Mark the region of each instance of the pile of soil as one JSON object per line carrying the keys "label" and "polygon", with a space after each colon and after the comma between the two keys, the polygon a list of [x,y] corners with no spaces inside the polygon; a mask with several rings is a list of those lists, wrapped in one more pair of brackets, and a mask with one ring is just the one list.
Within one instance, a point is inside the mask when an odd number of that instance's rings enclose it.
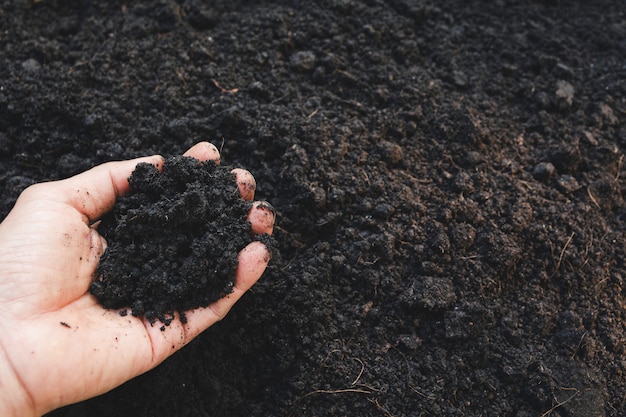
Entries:
{"label": "pile of soil", "polygon": [[626,134],[626,14],[622,1],[323,0],[314,2],[290,0],[4,1],[0,10],[0,194],[0,213],[6,214],[22,189],[33,182],[66,177],[101,162],[153,154],[179,155],[199,140],[212,140],[221,150],[222,162],[250,169],[258,183],[257,197],[276,206],[278,252],[262,279],[223,320],[157,368],[100,397],[56,411],[53,416],[428,416],[626,416],[626,293],[626,206],[624,201]]}
{"label": "pile of soil", "polygon": [[166,160],[162,172],[151,164],[140,163],[129,178],[131,192],[119,199],[113,211],[106,215],[99,226],[99,231],[106,239],[109,245],[101,259],[90,291],[106,309],[123,309],[120,314],[126,315],[126,307],[130,307],[133,315],[146,317],[152,324],[158,319],[165,325],[169,325],[177,312],[182,321],[186,322],[185,310],[204,307],[233,291],[239,253],[253,238],[251,225],[246,218],[253,203],[245,201],[240,197],[234,174],[228,168],[219,166],[212,161],[202,162],[190,157],[179,156]]}

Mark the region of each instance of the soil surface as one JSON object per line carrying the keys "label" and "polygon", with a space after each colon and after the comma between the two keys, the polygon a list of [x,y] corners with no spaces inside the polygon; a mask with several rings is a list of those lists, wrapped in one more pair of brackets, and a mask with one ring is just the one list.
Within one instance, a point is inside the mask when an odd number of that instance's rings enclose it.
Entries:
{"label": "soil surface", "polygon": [[158,320],[168,326],[177,312],[182,321],[186,321],[185,311],[199,307],[205,307],[232,291],[234,285],[239,253],[253,238],[251,224],[246,220],[253,203],[242,200],[240,196],[235,177],[229,168],[218,166],[212,161],[202,163],[191,157],[179,156],[167,159],[161,172],[151,164],[139,164],[130,177],[131,193],[120,198],[114,209],[103,218],[97,230],[107,239],[108,247],[100,261],[96,276],[89,290],[106,309],[122,309],[119,314],[126,315],[128,306],[133,315],[146,317],[153,324]]}
{"label": "soil surface", "polygon": [[258,183],[257,195],[276,207],[278,252],[262,279],[223,320],[158,368],[105,395],[53,412],[52,416],[512,416],[593,417],[626,415],[626,209],[624,198],[626,183],[626,11],[622,0],[576,1],[371,0],[275,1],[218,0],[96,1],[3,1],[0,10],[0,213],[4,216],[27,184],[68,176],[105,161],[154,154],[179,155],[196,142],[209,139],[221,149],[223,163],[251,170]]}

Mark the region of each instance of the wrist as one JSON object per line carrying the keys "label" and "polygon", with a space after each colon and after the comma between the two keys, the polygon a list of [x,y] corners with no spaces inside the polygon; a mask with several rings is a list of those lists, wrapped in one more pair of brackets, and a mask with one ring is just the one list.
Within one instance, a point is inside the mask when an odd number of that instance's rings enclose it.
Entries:
{"label": "wrist", "polygon": [[25,388],[21,383],[18,376],[1,344],[0,345],[0,416],[13,417],[33,417],[38,416],[34,411],[32,400]]}

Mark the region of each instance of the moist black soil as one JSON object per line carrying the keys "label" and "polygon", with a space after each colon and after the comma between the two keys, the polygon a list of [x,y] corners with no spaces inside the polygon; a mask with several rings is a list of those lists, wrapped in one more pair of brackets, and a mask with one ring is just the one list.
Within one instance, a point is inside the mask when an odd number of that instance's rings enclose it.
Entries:
{"label": "moist black soil", "polygon": [[156,369],[102,396],[52,413],[56,416],[553,416],[626,416],[626,313],[625,100],[626,13],[621,0],[581,1],[534,0],[481,2],[468,0],[178,1],[3,1],[0,13],[0,181],[2,214],[7,213],[21,190],[32,182],[61,178],[105,161],[152,154],[179,155],[198,140],[211,140],[222,152],[222,162],[251,170],[258,182],[257,197],[272,202],[279,215],[275,231],[279,252],[260,281],[223,320]]}
{"label": "moist black soil", "polygon": [[90,291],[106,309],[123,309],[120,314],[125,314],[128,306],[134,316],[144,316],[153,324],[157,319],[168,326],[177,312],[185,323],[185,311],[199,307],[205,307],[232,291],[238,262],[238,254],[253,238],[251,226],[246,217],[252,205],[240,197],[234,174],[228,168],[218,166],[212,161],[202,162],[190,157],[179,156],[166,160],[161,173],[155,166],[145,163],[139,164],[130,177],[131,192],[119,199],[113,211],[103,218],[99,230],[109,245],[101,259]]}

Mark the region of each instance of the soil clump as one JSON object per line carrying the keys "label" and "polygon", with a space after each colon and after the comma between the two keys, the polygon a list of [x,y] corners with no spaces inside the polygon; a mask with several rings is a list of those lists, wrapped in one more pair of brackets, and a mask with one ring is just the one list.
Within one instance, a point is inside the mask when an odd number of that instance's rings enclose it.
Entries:
{"label": "soil clump", "polygon": [[181,156],[167,159],[161,172],[153,165],[140,163],[129,179],[132,192],[120,198],[111,212],[102,219],[99,229],[109,245],[99,264],[96,277],[89,290],[105,308],[116,309],[129,307],[134,316],[144,316],[153,324],[157,319],[168,326],[176,312],[185,323],[184,311],[208,305],[231,292],[234,284],[238,253],[253,239],[251,226],[246,217],[252,205],[240,197],[234,175],[228,168],[219,166],[211,161],[200,162],[193,158]]}

